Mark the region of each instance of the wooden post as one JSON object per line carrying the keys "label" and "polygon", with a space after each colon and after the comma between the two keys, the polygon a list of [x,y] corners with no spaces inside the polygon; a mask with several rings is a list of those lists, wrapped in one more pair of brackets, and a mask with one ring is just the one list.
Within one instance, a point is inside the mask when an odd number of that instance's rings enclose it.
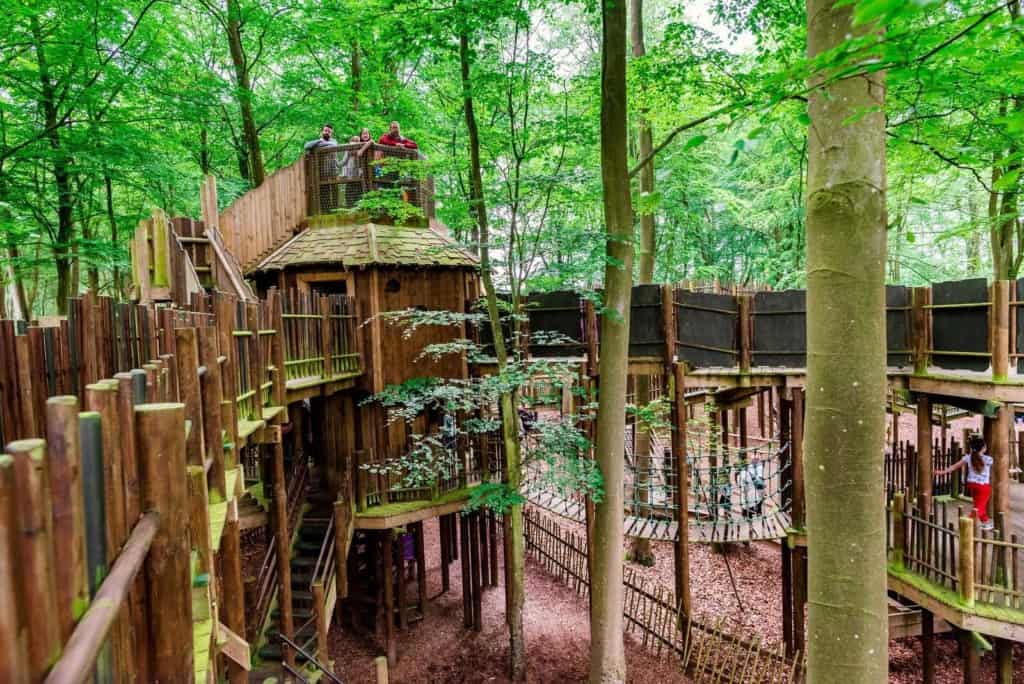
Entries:
{"label": "wooden post", "polygon": [[918,394],[916,398],[917,408],[917,507],[926,517],[931,509],[933,474],[932,425],[932,405],[930,397],[925,394]]}
{"label": "wooden post", "polygon": [[439,542],[441,554],[442,593],[446,593],[450,588],[450,574],[449,565],[451,561],[450,536],[450,529],[451,521],[450,514],[440,516],[439,521]]}
{"label": "wooden post", "polygon": [[208,473],[208,480],[211,490],[225,498],[229,498],[226,488],[223,427],[224,409],[222,404],[224,395],[221,368],[218,358],[216,330],[210,327],[199,327],[198,332],[199,358],[205,370],[200,382],[205,453],[205,460],[211,461],[212,465]]}
{"label": "wooden post", "polygon": [[[199,465],[189,465],[187,469],[188,477],[188,495],[191,545],[198,555],[198,574],[211,574],[213,570],[213,550],[210,537],[208,493],[205,469]],[[211,581],[211,589],[216,585]]]}
{"label": "wooden post", "polygon": [[347,565],[348,553],[352,537],[354,533],[354,503],[350,496],[347,500],[334,502],[335,526],[335,548],[336,594],[338,601],[348,597],[348,580]]}
{"label": "wooden post", "polygon": [[179,393],[179,399],[185,406],[186,420],[192,424],[186,440],[186,451],[189,464],[203,466],[205,451],[205,444],[203,438],[203,422],[202,417],[203,409],[200,390],[200,379],[198,375],[199,361],[199,347],[195,328],[178,328],[174,330],[176,351],[175,358],[177,370]]}
{"label": "wooden post", "polygon": [[[136,370],[128,373],[119,373],[115,375],[118,385],[117,404],[118,430],[122,456],[124,491],[124,507],[126,521],[130,524],[139,519],[142,512],[142,505],[134,411],[135,403],[142,403],[144,397],[137,397],[137,389],[145,390],[145,375],[143,371]],[[149,624],[145,602],[145,582],[143,573],[138,573],[128,597],[128,608],[131,626],[130,633],[137,681],[149,681],[148,657],[151,650],[149,643]]]}
{"label": "wooden post", "polygon": [[992,422],[991,436],[989,444],[989,451],[994,461],[992,467],[992,505],[993,517],[1004,538],[1008,538],[1009,530],[1004,529],[1004,521],[1010,514],[1010,493],[1009,489],[1010,479],[1010,442],[1010,432],[1013,428],[1012,408],[1004,405],[999,407],[996,417]]}
{"label": "wooden post", "polygon": [[912,289],[911,330],[912,352],[915,375],[923,375],[927,373],[929,360],[929,344],[930,338],[929,311],[926,307],[931,303],[931,291],[929,287],[916,287]]}
{"label": "wooden post", "polygon": [[472,612],[473,630],[479,632],[482,628],[482,597],[480,577],[480,550],[478,528],[479,530],[479,513],[475,512],[468,516],[470,563],[470,579],[472,590]]}
{"label": "wooden post", "polygon": [[193,671],[192,606],[184,420],[184,407],[180,404],[147,404],[135,407],[136,431],[144,510],[160,512],[161,523],[146,560],[148,605],[155,607],[150,614],[150,638],[153,651],[149,659],[152,681],[173,681]]}
{"label": "wooden post", "polygon": [[[89,589],[85,555],[84,503],[80,471],[81,467],[79,439],[79,407],[77,398],[73,396],[51,397],[46,403],[48,461],[49,465],[49,484],[53,500],[53,530],[56,543],[54,550],[57,595],[56,599],[62,643],[66,643],[89,601]],[[14,593],[7,595],[13,604]],[[0,672],[0,680],[5,679]]]}
{"label": "wooden post", "polygon": [[893,548],[893,553],[892,562],[900,568],[904,567],[904,563],[906,547],[906,529],[905,508],[906,504],[905,493],[901,491],[895,493],[893,498],[891,516],[892,514],[893,538],[892,542]]}
{"label": "wooden post", "polygon": [[[245,598],[242,570],[240,540],[240,528],[237,499],[229,500],[219,556],[221,568],[220,572],[222,592],[220,599],[224,624],[236,634],[246,635]],[[232,684],[245,684],[249,678],[245,670],[233,662],[227,662],[227,679]]]}
{"label": "wooden post", "polygon": [[22,565],[18,560],[20,536],[16,497],[17,487],[13,458],[5,454],[0,454],[0,596],[6,597],[0,603],[0,642],[5,646],[0,651],[0,680],[14,684],[27,684],[30,678],[28,660],[27,596],[22,593]]}
{"label": "wooden post", "polygon": [[235,399],[238,394],[238,372],[236,347],[232,332],[235,318],[233,302],[227,296],[217,295],[214,301],[220,354],[225,360],[221,367],[223,396],[227,403],[222,421],[228,437],[233,445],[233,456],[232,463],[237,464],[241,446],[239,442],[238,427],[238,407]]}
{"label": "wooden post", "polygon": [[270,314],[270,324],[274,331],[271,341],[271,349],[272,363],[276,370],[273,380],[272,400],[276,406],[287,406],[287,391],[286,387],[287,377],[284,339],[285,329],[281,293],[277,289],[273,289],[268,293],[267,302]]}
{"label": "wooden post", "polygon": [[997,684],[1013,684],[1014,679],[1013,658],[1013,648],[1014,642],[1006,639],[996,638],[994,642],[996,661],[996,680]]}
{"label": "wooden post", "polygon": [[[28,439],[10,443],[5,450],[13,462],[14,498],[16,502],[16,551],[13,557],[19,566],[20,585],[16,590],[26,601],[24,618],[27,629],[29,669],[33,681],[41,680],[61,652],[60,623],[56,605],[56,576],[53,562],[54,558],[53,520],[44,440]],[[10,594],[2,600],[10,601]]]}
{"label": "wooden post", "polygon": [[319,311],[321,318],[321,337],[323,361],[323,372],[322,377],[329,380],[333,375],[332,327],[330,315],[331,311],[329,298],[322,295],[319,299]]}
{"label": "wooden post", "polygon": [[463,598],[464,627],[469,628],[473,627],[473,602],[470,563],[469,534],[468,530],[467,515],[457,513],[459,524],[459,534],[461,551],[460,555],[461,565],[461,578]]}
{"label": "wooden post", "polygon": [[590,378],[597,379],[599,372],[598,357],[599,353],[598,334],[599,327],[594,303],[587,299],[584,303],[585,336],[587,348],[587,374]]}
{"label": "wooden post", "polygon": [[[276,434],[272,447],[273,511],[274,532],[277,551],[278,586],[278,604],[280,612],[279,632],[288,639],[293,639],[294,635],[291,577],[291,537],[289,529],[284,463],[284,450],[279,427],[273,427]],[[285,662],[294,668],[295,662],[295,654],[291,648],[282,647],[282,651],[285,655]]]}
{"label": "wooden post", "polygon": [[427,590],[427,583],[425,559],[425,541],[422,521],[415,524],[414,528],[415,542],[415,552],[418,592],[418,607],[422,616],[426,616]]}
{"label": "wooden post", "polygon": [[997,280],[992,283],[991,317],[993,334],[991,339],[992,371],[993,379],[997,381],[1005,381],[1008,376],[1010,347],[1009,343],[1010,293],[1014,281],[1004,280]]}
{"label": "wooden post", "polygon": [[793,640],[793,605],[792,576],[792,549],[788,535],[787,538],[782,539],[780,544],[781,552],[782,600],[782,616],[783,640],[786,656],[790,658],[794,655]]}
{"label": "wooden post", "polygon": [[315,653],[317,660],[323,663],[327,663],[328,651],[328,644],[327,640],[329,627],[325,610],[325,593],[322,581],[317,581],[312,584],[311,589],[316,615],[316,626],[317,630],[316,649]]}
{"label": "wooden post", "polygon": [[928,610],[922,607],[921,614],[922,669],[922,684],[934,684],[935,676],[935,650],[934,627],[934,615]]}
{"label": "wooden post", "polygon": [[405,540],[404,535],[396,535],[398,543],[396,563],[397,567],[396,575],[397,585],[397,595],[399,626],[400,629],[404,630],[408,629],[409,624],[408,617],[408,606],[405,551]]}
{"label": "wooden post", "polygon": [[385,643],[388,665],[394,665],[397,660],[397,654],[394,631],[394,590],[393,586],[394,570],[393,548],[394,534],[393,528],[382,532],[383,554],[384,604],[385,630]]}
{"label": "wooden post", "polygon": [[807,548],[798,546],[793,551],[792,567],[793,581],[793,646],[796,653],[806,653],[805,625],[808,591]]}
{"label": "wooden post", "polygon": [[376,684],[388,684],[388,659],[383,656],[379,656],[375,658]]}
{"label": "wooden post", "polygon": [[958,562],[958,580],[960,600],[967,606],[973,606],[975,601],[974,594],[974,519],[962,516],[959,520],[960,552]]}
{"label": "wooden post", "polygon": [[[128,524],[125,511],[125,492],[120,429],[118,393],[119,380],[105,380],[86,387],[86,404],[89,409],[98,413],[101,421],[104,494],[104,508],[106,520],[106,568],[111,568],[128,536]],[[115,672],[122,673],[131,681],[136,675],[132,656],[131,627],[129,612],[122,610],[112,633],[113,663]]]}
{"label": "wooden post", "polygon": [[692,599],[690,591],[688,545],[688,478],[687,455],[687,414],[685,400],[685,375],[686,367],[684,362],[674,362],[673,367],[672,385],[673,389],[671,451],[675,466],[676,491],[675,495],[677,534],[674,549],[675,571],[675,593],[682,615],[688,618],[692,615]]}
{"label": "wooden post", "polygon": [[752,299],[750,295],[740,295],[737,297],[738,311],[739,341],[739,367],[740,373],[750,373],[752,357]]}
{"label": "wooden post", "polygon": [[487,515],[490,541],[489,548],[491,560],[490,561],[490,573],[491,571],[490,582],[491,586],[498,586],[498,563],[497,540],[497,524],[493,512],[492,512]]}
{"label": "wooden post", "polygon": [[[94,598],[108,570],[107,530],[108,526],[105,508],[106,504],[101,417],[97,412],[79,413],[81,457],[81,471],[83,491],[86,557],[86,569],[89,585],[90,599]],[[103,647],[96,664],[97,675],[105,681],[111,681],[113,677],[112,644],[108,641]]]}
{"label": "wooden post", "polygon": [[[806,525],[806,509],[803,448],[804,426],[804,390],[800,388],[794,388],[792,398],[792,417],[791,421],[792,437],[792,475],[793,483],[792,524],[795,529],[804,529]],[[802,646],[797,644],[798,650],[802,650]]]}

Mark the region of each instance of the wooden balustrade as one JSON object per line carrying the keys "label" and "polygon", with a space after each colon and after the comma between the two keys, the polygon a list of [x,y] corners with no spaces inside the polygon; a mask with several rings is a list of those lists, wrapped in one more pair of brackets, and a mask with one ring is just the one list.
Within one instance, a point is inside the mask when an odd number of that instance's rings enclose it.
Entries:
{"label": "wooden balustrade", "polygon": [[1024,546],[1014,533],[1007,538],[997,529],[989,531],[977,530],[975,520],[966,516],[961,508],[953,510],[936,503],[926,517],[919,509],[909,506],[904,492],[897,492],[889,509],[891,529],[890,545],[891,561],[900,570],[914,573],[937,585],[958,593],[962,602],[969,607],[976,602],[1018,610],[1024,609],[1024,590],[1021,575],[1024,570]]}

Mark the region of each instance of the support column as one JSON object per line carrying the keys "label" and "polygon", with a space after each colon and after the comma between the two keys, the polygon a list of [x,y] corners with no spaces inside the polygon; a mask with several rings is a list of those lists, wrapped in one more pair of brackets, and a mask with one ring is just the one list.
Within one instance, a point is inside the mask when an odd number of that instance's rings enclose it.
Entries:
{"label": "support column", "polygon": [[423,522],[419,522],[415,524],[414,532],[415,536],[415,549],[418,591],[418,607],[422,616],[426,615],[427,591],[427,587],[425,557],[425,540]]}
{"label": "support column", "polygon": [[385,624],[385,648],[389,666],[395,666],[397,659],[397,652],[394,631],[394,589],[393,585],[394,571],[393,545],[394,531],[390,529],[382,532],[383,556],[384,610]]}
{"label": "support column", "polygon": [[675,495],[677,530],[677,535],[674,547],[675,573],[675,593],[683,614],[688,618],[692,613],[692,598],[690,593],[688,543],[688,493],[687,442],[687,412],[685,402],[685,364],[677,361],[673,366],[672,440],[671,447],[675,468],[676,491]]}
{"label": "support column", "polygon": [[934,627],[934,617],[932,613],[926,609],[921,608],[921,617],[922,631],[921,635],[922,647],[922,684],[934,684],[935,676],[935,650]]}
{"label": "support column", "polygon": [[782,615],[783,641],[785,648],[786,655],[789,659],[794,655],[793,640],[793,602],[792,579],[792,550],[789,545],[787,537],[780,542],[781,555],[782,599]]}
{"label": "support column", "polygon": [[463,597],[464,628],[473,628],[473,606],[472,583],[470,564],[469,537],[467,515],[457,514],[459,522],[461,573],[461,578]]}
{"label": "support column", "polygon": [[[232,499],[228,506],[220,551],[220,558],[222,585],[223,590],[221,598],[224,624],[237,634],[242,636],[246,635],[245,614],[245,600],[240,547],[240,530],[237,506],[237,500]],[[227,673],[229,684],[244,684],[249,680],[246,671],[226,658],[227,662]]]}
{"label": "support column", "polygon": [[793,487],[792,524],[795,529],[803,530],[806,526],[806,508],[803,452],[804,430],[804,392],[802,388],[795,388],[793,392],[791,425],[792,433],[792,466]]}
{"label": "support column", "polygon": [[450,578],[449,565],[451,561],[450,544],[450,515],[442,515],[439,519],[439,542],[441,558],[442,593],[447,593],[450,587]]}
{"label": "support column", "polygon": [[1012,408],[1002,405],[998,410],[996,418],[992,420],[991,439],[989,445],[989,452],[993,459],[992,474],[992,508],[993,518],[1000,527],[1000,531],[1006,539],[1007,530],[1002,529],[1004,519],[1009,517],[1010,511],[1009,484],[1010,480],[1009,469],[1010,433],[1013,424],[1012,413]]}
{"label": "support column", "polygon": [[931,510],[933,473],[932,432],[931,416],[932,412],[932,403],[930,397],[924,394],[919,394],[916,399],[917,407],[917,482],[916,490],[918,508],[926,517]]}
{"label": "support column", "polygon": [[[291,550],[287,503],[287,494],[284,471],[284,451],[280,429],[275,427],[275,442],[272,446],[272,466],[274,525],[275,542],[277,551],[278,605],[280,613],[279,629],[281,634],[289,639],[293,639],[294,635],[291,576]],[[288,665],[295,667],[295,655],[293,649],[282,645],[282,652]]]}
{"label": "support column", "polygon": [[995,646],[996,668],[996,680],[997,684],[1013,684],[1013,642],[1005,639],[995,639]]}

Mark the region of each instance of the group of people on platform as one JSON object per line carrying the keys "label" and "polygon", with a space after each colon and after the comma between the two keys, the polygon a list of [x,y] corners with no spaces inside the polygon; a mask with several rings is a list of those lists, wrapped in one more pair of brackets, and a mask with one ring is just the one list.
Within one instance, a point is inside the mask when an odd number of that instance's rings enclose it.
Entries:
{"label": "group of people on platform", "polygon": [[[392,121],[387,131],[377,140],[377,144],[387,145],[393,147],[403,147],[407,149],[420,149],[416,141],[401,134],[401,127],[397,121]],[[342,146],[334,136],[334,124],[326,123],[322,128],[318,138],[311,140],[305,144],[305,151],[309,153],[317,149]],[[348,143],[359,142],[364,143],[364,147],[358,150],[358,155],[362,153],[374,140],[369,128],[362,128],[359,133],[348,138]]]}
{"label": "group of people on platform", "polygon": [[[357,135],[351,136],[347,143],[340,143],[334,136],[334,126],[330,123],[323,123],[319,137],[306,143],[304,149],[307,155],[316,155],[316,165],[320,178],[327,181],[320,194],[321,210],[332,210],[341,206],[350,206],[355,198],[351,196],[342,203],[336,179],[340,177],[350,179],[361,179],[366,167],[375,183],[388,187],[397,187],[401,180],[396,172],[386,172],[378,161],[390,155],[379,148],[372,152],[374,162],[371,168],[367,167],[367,152],[373,148],[374,142],[370,129],[364,126]],[[399,121],[392,121],[387,132],[376,141],[377,145],[398,148],[404,150],[419,150],[416,142],[402,135]],[[408,187],[402,194],[403,201],[414,201],[416,190]]]}

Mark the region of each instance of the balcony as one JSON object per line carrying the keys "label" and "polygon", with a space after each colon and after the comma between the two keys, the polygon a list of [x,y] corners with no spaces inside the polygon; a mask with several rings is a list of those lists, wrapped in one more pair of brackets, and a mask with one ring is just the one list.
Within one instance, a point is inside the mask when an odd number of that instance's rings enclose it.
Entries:
{"label": "balcony", "polygon": [[433,178],[423,173],[423,155],[417,150],[370,143],[349,143],[335,147],[314,149],[304,157],[308,216],[351,213],[369,216],[375,222],[398,223],[415,225],[424,224],[435,217]]}

